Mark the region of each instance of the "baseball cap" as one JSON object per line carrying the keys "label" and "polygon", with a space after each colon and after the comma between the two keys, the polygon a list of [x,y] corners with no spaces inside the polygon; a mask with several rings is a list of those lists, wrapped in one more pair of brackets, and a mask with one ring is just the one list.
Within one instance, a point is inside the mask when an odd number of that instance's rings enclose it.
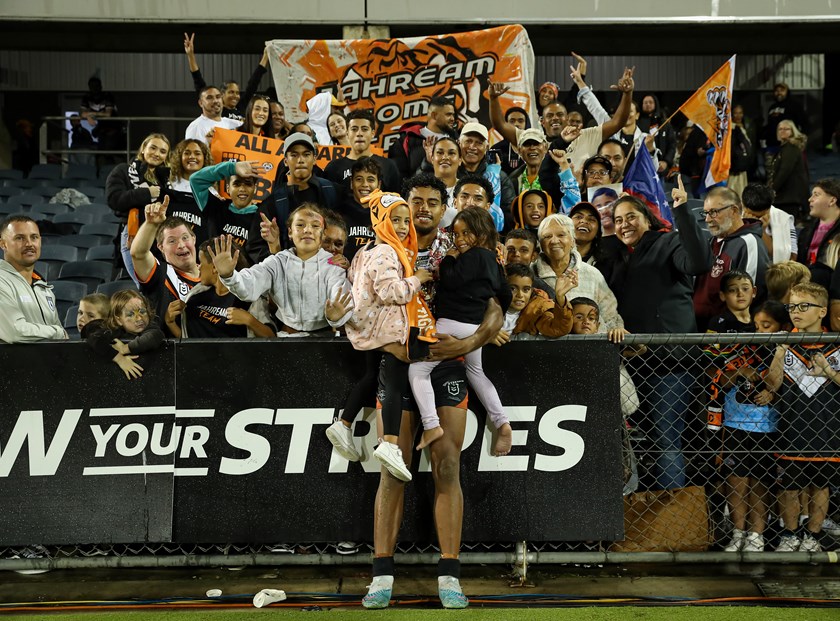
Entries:
{"label": "baseball cap", "polygon": [[284,156],[292,146],[299,144],[304,144],[310,147],[314,152],[315,148],[314,141],[306,134],[301,132],[297,132],[290,135],[285,139],[283,147]]}
{"label": "baseball cap", "polygon": [[489,140],[489,133],[486,127],[479,123],[475,122],[467,122],[463,127],[461,131],[461,135],[465,135],[469,133],[473,133],[481,135],[485,140]]}
{"label": "baseball cap", "polygon": [[541,144],[546,142],[546,138],[542,129],[533,128],[529,128],[520,132],[519,134],[517,146],[522,147],[526,141],[535,141]]}

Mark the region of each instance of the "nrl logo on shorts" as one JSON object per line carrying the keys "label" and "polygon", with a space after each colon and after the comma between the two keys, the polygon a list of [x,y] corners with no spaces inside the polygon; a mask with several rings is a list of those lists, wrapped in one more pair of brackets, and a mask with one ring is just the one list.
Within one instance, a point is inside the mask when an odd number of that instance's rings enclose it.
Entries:
{"label": "nrl logo on shorts", "polygon": [[715,146],[720,149],[723,145],[723,141],[728,133],[731,116],[731,98],[727,88],[723,86],[717,86],[708,90],[706,94],[706,100],[715,108],[715,118],[711,120],[712,128],[715,134]]}
{"label": "nrl logo on shorts", "polygon": [[451,396],[458,396],[461,392],[461,384],[463,380],[455,380],[453,381],[449,381],[445,382],[446,389]]}

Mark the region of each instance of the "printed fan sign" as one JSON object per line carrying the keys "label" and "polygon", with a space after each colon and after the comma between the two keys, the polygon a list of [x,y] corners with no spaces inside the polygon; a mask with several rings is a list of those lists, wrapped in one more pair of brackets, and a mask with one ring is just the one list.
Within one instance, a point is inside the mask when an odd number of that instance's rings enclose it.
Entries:
{"label": "printed fan sign", "polygon": [[[266,174],[259,177],[254,201],[259,202],[270,196],[277,169],[284,160],[282,140],[259,136],[216,127],[210,147],[214,162],[218,163],[226,161],[258,161]],[[332,161],[347,156],[352,147],[340,145],[316,145],[316,156],[315,165],[323,169]],[[225,189],[226,181],[220,181],[219,194],[226,199],[231,198]]]}
{"label": "printed fan sign", "polygon": [[508,25],[485,30],[423,37],[373,40],[277,40],[268,42],[271,69],[278,95],[290,118],[304,119],[307,101],[319,92],[332,91],[348,103],[350,109],[375,109],[380,133],[380,143],[386,150],[405,122],[425,122],[429,103],[433,97],[444,96],[453,101],[459,121],[477,120],[489,128],[489,103],[485,93],[489,80],[503,82],[512,88],[502,99],[503,109],[518,106],[530,111],[532,117],[537,118],[533,93],[534,71],[534,53],[527,33],[521,25]]}

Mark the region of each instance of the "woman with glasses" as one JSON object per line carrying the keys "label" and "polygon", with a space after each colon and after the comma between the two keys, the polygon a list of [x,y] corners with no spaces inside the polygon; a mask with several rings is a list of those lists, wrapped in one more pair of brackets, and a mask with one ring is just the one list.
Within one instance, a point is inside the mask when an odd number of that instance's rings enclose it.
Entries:
{"label": "woman with glasses", "polygon": [[612,165],[609,159],[603,156],[597,155],[587,159],[584,163],[581,175],[581,196],[586,198],[588,188],[611,184]]}
{"label": "woman with glasses", "polygon": [[[697,331],[693,303],[693,277],[707,273],[711,266],[710,261],[697,259],[708,256],[708,243],[696,219],[686,206],[687,196],[680,179],[678,188],[673,191],[674,203],[673,210],[679,232],[664,232],[662,224],[642,201],[632,196],[621,196],[614,204],[613,217],[618,244],[608,245],[597,265],[617,299],[617,310],[624,320],[625,329],[635,333],[689,333]],[[651,423],[650,436],[655,445],[654,489],[670,489],[684,487],[687,483],[685,459],[682,452],[682,435],[694,395],[697,391],[696,379],[691,371],[696,356],[687,348],[680,346],[651,346],[647,355],[635,357],[628,363]]]}

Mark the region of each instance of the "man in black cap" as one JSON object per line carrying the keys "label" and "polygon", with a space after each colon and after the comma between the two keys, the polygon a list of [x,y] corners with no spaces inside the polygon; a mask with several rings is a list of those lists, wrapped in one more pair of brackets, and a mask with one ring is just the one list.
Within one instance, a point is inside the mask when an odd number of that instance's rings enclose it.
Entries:
{"label": "man in black cap", "polygon": [[[331,181],[313,175],[316,151],[312,138],[304,133],[296,132],[287,137],[284,143],[285,166],[278,166],[277,174],[272,187],[272,194],[259,205],[260,220],[256,218],[249,234],[247,248],[249,256],[257,263],[271,254],[267,243],[260,234],[260,223],[267,221],[276,224],[279,230],[281,249],[290,247],[286,224],[286,220],[290,213],[303,203],[310,203],[325,208],[336,210],[338,206],[338,200],[336,188]],[[263,214],[267,220],[262,219]]]}

